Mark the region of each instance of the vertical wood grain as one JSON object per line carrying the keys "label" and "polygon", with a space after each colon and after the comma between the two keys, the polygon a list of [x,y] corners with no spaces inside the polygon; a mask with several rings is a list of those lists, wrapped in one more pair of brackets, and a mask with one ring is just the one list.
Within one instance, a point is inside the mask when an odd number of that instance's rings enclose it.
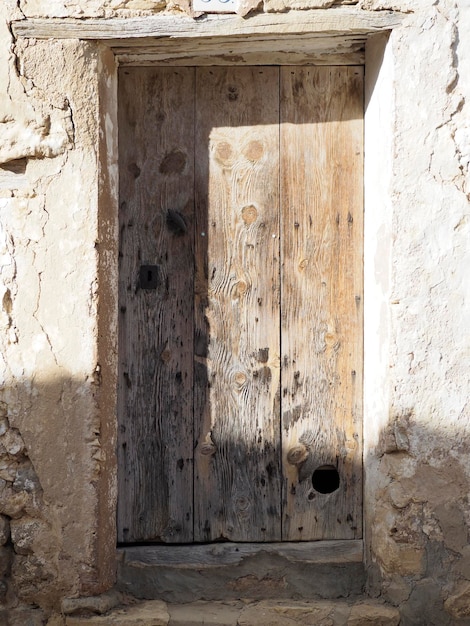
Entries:
{"label": "vertical wood grain", "polygon": [[[193,296],[194,114],[194,68],[133,68],[120,70],[119,115],[120,176],[120,277],[119,286],[120,326],[119,349],[119,431],[118,452],[120,468],[118,514],[119,542],[152,541],[177,542],[192,541],[193,475]],[[147,291],[139,287],[139,272],[141,265],[158,265],[158,287]]]}
{"label": "vertical wood grain", "polygon": [[[260,67],[218,68],[123,68],[120,73],[120,208],[119,469],[118,525],[120,542],[154,541],[182,542],[219,540],[262,541],[359,538],[361,534],[362,456],[362,163],[363,72],[361,67],[271,68]],[[321,494],[311,485],[314,469],[327,465],[338,469],[340,488],[329,494]],[[159,266],[157,289],[143,290],[138,286],[141,265]],[[193,461],[194,465],[194,535],[193,530]]]}
{"label": "vertical wood grain", "polygon": [[[281,72],[281,130],[282,350],[282,432],[284,487],[283,540],[356,538],[361,536],[362,414],[362,233],[363,211],[362,187],[363,133],[363,67],[316,67],[304,68],[282,67]],[[321,494],[312,487],[312,475],[315,468],[332,465],[339,472],[340,486],[334,493]]]}
{"label": "vertical wood grain", "polygon": [[195,452],[195,540],[271,541],[280,539],[281,520],[280,501],[279,380],[279,190],[278,68],[198,68],[196,94],[197,161],[196,170],[196,369],[195,409],[197,446]]}

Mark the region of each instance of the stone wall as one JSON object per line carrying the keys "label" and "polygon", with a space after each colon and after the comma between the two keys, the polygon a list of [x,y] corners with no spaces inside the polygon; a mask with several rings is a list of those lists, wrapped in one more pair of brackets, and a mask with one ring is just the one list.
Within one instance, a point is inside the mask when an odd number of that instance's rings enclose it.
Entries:
{"label": "stone wall", "polygon": [[[373,500],[370,522],[371,560],[376,564],[380,590],[393,602],[400,604],[406,624],[450,624],[470,616],[468,524],[470,520],[468,443],[470,408],[468,396],[469,351],[465,328],[469,320],[469,284],[466,269],[469,265],[470,134],[468,101],[470,96],[469,47],[464,35],[470,24],[469,3],[438,2],[433,6],[422,1],[413,7],[414,12],[390,38],[394,77],[393,161],[391,183],[391,235],[389,301],[386,316],[388,341],[388,419],[375,446],[370,442],[368,469],[370,496]],[[370,3],[372,8],[384,7],[384,3]]]}
{"label": "stone wall", "polygon": [[[40,605],[47,613],[58,608],[63,597],[101,593],[114,583],[114,480],[113,372],[116,343],[112,293],[106,293],[106,283],[113,284],[115,223],[104,198],[115,174],[115,128],[111,114],[104,118],[106,85],[114,71],[105,51],[95,44],[76,41],[15,41],[10,22],[35,17],[112,18],[165,12],[184,15],[190,12],[190,0],[5,0],[0,5],[0,373],[0,601],[9,607],[18,604]],[[470,8],[466,0],[367,0],[345,3],[361,10],[404,12],[404,24],[393,32],[384,49],[371,45],[368,58],[377,75],[369,79],[366,144],[381,154],[376,165],[366,161],[366,193],[365,496],[368,592],[400,607],[403,624],[470,624],[470,548],[467,535],[470,521],[469,361],[470,163]],[[339,5],[330,0],[244,0],[239,13],[298,10]]]}

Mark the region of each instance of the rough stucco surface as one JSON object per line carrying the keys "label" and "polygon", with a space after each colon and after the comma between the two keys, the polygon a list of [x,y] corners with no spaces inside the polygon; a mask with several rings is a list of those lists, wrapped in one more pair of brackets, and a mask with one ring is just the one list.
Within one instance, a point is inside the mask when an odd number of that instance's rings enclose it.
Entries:
{"label": "rough stucco surface", "polygon": [[[100,422],[96,404],[97,370],[96,342],[97,310],[96,275],[97,206],[97,138],[98,134],[97,55],[92,46],[75,42],[21,42],[14,47],[7,21],[19,13],[9,4],[0,6],[1,59],[0,168],[0,230],[1,350],[0,365],[2,434],[0,438],[0,513],[11,534],[6,535],[2,550],[9,553],[9,571],[2,572],[11,584],[3,595],[9,599],[16,595],[23,601],[50,606],[66,593],[96,585],[95,562],[96,521],[98,504],[97,491],[101,463]],[[11,443],[15,437],[18,441],[16,448]]]}
{"label": "rough stucco surface", "polygon": [[[6,605],[38,604],[47,612],[58,607],[62,597],[98,593],[113,583],[112,575],[103,574],[96,562],[100,482],[105,458],[99,398],[98,325],[99,53],[95,45],[73,41],[13,41],[9,23],[25,17],[119,17],[159,12],[190,13],[189,0],[6,0],[0,4],[0,378],[0,601]],[[363,0],[364,10],[401,10],[407,14],[402,27],[392,33],[386,52],[392,71],[390,116],[382,121],[391,137],[389,184],[382,190],[388,199],[391,234],[374,252],[377,284],[387,282],[384,322],[377,331],[376,348],[384,357],[382,389],[367,388],[369,394],[387,398],[386,418],[366,414],[366,541],[368,548],[369,593],[399,606],[403,624],[449,625],[470,623],[470,505],[469,403],[470,253],[470,40],[470,8],[466,0]],[[244,0],[241,12],[300,10],[331,5],[329,1]],[[372,340],[366,344],[366,364],[375,348]]]}
{"label": "rough stucco surface", "polygon": [[464,33],[468,32],[470,13],[468,5],[449,2],[414,7],[416,12],[406,20],[405,26],[393,35],[390,43],[394,60],[394,101],[393,156],[391,188],[392,228],[389,348],[389,423],[371,457],[369,475],[374,486],[370,536],[373,558],[381,578],[380,588],[392,602],[401,604],[402,618],[409,624],[449,624],[462,615],[463,598],[470,607],[468,526],[470,521],[469,492],[470,468],[468,450],[470,409],[468,397],[469,375],[469,290],[468,269],[470,261],[469,234],[470,225],[469,126],[469,45]]}

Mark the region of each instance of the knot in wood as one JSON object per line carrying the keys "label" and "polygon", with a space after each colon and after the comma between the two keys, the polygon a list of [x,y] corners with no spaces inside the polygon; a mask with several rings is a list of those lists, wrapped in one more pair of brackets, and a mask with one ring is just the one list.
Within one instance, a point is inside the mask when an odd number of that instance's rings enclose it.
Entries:
{"label": "knot in wood", "polygon": [[307,447],[303,444],[299,444],[290,448],[287,454],[287,460],[289,464],[297,466],[303,463],[307,459],[309,455],[309,451]]}
{"label": "knot in wood", "polygon": [[242,386],[246,383],[247,377],[245,373],[240,371],[241,372],[236,372],[234,376],[234,379],[237,386]]}
{"label": "knot in wood", "polygon": [[215,445],[212,441],[206,441],[201,444],[200,449],[200,453],[205,456],[212,456],[216,453],[217,449]]}
{"label": "knot in wood", "polygon": [[248,205],[244,207],[243,208],[241,212],[242,218],[245,224],[248,225],[252,224],[257,218],[258,214],[258,212],[255,206],[253,205]]}

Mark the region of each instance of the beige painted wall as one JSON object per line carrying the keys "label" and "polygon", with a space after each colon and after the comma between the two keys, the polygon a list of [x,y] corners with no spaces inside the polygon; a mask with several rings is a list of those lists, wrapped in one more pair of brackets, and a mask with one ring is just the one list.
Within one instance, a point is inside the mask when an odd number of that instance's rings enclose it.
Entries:
{"label": "beige painted wall", "polygon": [[[123,17],[165,11],[178,15],[189,8],[187,0],[106,0],[7,0],[0,5],[0,293],[3,306],[0,316],[0,401],[0,551],[6,583],[1,589],[5,602],[35,602],[46,608],[57,607],[61,597],[101,592],[113,583],[115,486],[114,431],[116,236],[115,223],[116,163],[115,86],[113,62],[104,48],[78,41],[14,41],[9,23],[25,17]],[[460,616],[470,617],[470,549],[468,545],[470,464],[468,384],[470,310],[469,306],[470,154],[470,41],[470,9],[466,1],[369,1],[356,10],[403,10],[407,15],[388,41],[372,40],[367,49],[365,259],[365,391],[366,539],[371,595],[383,594],[410,623],[451,624]],[[267,11],[284,10],[284,1],[245,2],[243,12],[256,5]],[[322,4],[299,0],[294,6],[299,9]]]}

